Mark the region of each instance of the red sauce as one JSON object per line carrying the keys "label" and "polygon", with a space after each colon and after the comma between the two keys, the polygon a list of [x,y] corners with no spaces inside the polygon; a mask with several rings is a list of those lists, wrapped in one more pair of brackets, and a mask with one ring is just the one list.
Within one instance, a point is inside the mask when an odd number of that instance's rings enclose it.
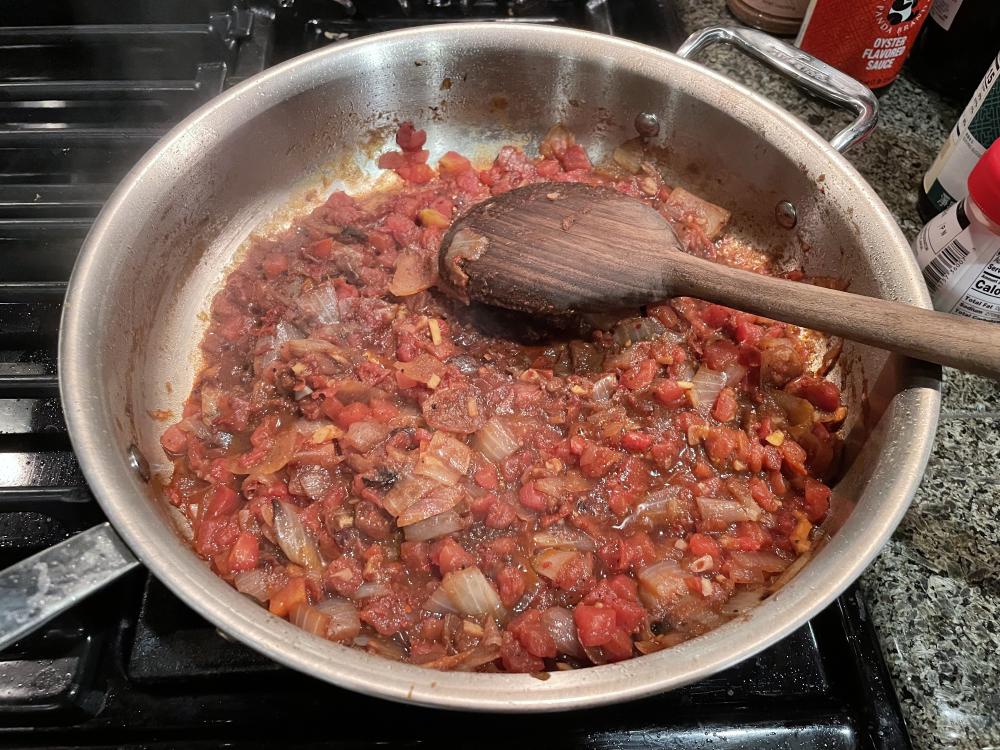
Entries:
{"label": "red sauce", "polygon": [[835,430],[845,413],[838,388],[808,368],[817,338],[780,323],[686,297],[669,300],[581,339],[530,346],[488,335],[473,323],[471,311],[433,291],[437,249],[444,230],[464,208],[492,194],[538,180],[602,182],[649,202],[673,222],[689,251],[761,270],[757,253],[726,253],[725,211],[669,186],[645,163],[634,174],[593,169],[587,154],[561,127],[548,134],[537,159],[505,146],[489,169],[479,170],[451,151],[430,167],[424,133],[406,122],[380,163],[403,178],[394,190],[354,198],[339,191],[280,236],[257,239],[212,303],[210,326],[202,344],[205,364],[179,422],[166,430],[161,443],[176,465],[167,496],[190,521],[194,550],[237,588],[311,632],[398,660],[440,668],[532,672],[616,661],[664,648],[711,629],[730,617],[735,593],[766,590],[810,545],[829,507],[828,479],[841,449]]}

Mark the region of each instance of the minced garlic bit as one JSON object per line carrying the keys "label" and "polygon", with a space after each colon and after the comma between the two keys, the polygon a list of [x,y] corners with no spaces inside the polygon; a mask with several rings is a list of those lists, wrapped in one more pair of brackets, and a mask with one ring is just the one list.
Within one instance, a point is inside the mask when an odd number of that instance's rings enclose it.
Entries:
{"label": "minced garlic bit", "polygon": [[334,425],[325,425],[314,430],[310,438],[311,442],[318,445],[331,441],[344,435],[343,431],[338,427]]}
{"label": "minced garlic bit", "polygon": [[439,384],[440,384],[441,380],[440,376],[435,373],[431,375],[426,384],[429,389],[436,389]]}
{"label": "minced garlic bit", "polygon": [[560,474],[564,468],[564,463],[558,458],[552,458],[545,461],[545,468],[550,472],[554,474]]}
{"label": "minced garlic bit", "polygon": [[428,325],[432,342],[436,347],[442,343],[442,339],[439,321],[433,318],[428,320]]}
{"label": "minced garlic bit", "polygon": [[687,390],[693,389],[693,382],[685,380],[680,380],[682,381],[677,381],[677,386],[682,389]]}
{"label": "minced garlic bit", "polygon": [[297,375],[301,375],[309,369],[305,364],[300,362],[297,362],[291,365],[291,370]]}
{"label": "minced garlic bit", "polygon": [[570,391],[576,395],[581,396],[585,395],[588,393],[587,389],[578,384],[574,384],[570,386]]}
{"label": "minced garlic bit", "polygon": [[463,620],[463,631],[471,635],[478,637],[482,636],[484,633],[483,627],[474,622],[467,620]]}
{"label": "minced garlic bit", "polygon": [[782,445],[785,439],[784,433],[776,430],[767,435],[765,439],[768,443],[772,445],[777,447]]}
{"label": "minced garlic bit", "polygon": [[711,581],[703,578],[701,581],[701,592],[704,597],[708,597],[712,595],[714,589],[713,585]]}
{"label": "minced garlic bit", "polygon": [[748,467],[744,463],[737,459],[735,459],[732,464],[732,466],[735,471],[744,471]]}
{"label": "minced garlic bit", "polygon": [[687,435],[688,444],[692,446],[696,445],[706,438],[709,433],[709,428],[705,425],[693,425],[688,428]]}
{"label": "minced garlic bit", "polygon": [[478,403],[474,397],[469,397],[467,400],[467,412],[470,417],[477,417],[479,414]]}
{"label": "minced garlic bit", "polygon": [[800,512],[795,513],[798,520],[794,528],[789,537],[797,553],[803,554],[811,550],[813,540],[809,539],[813,526],[806,516]]}
{"label": "minced garlic bit", "polygon": [[688,546],[687,542],[683,539],[680,538],[675,541],[674,546],[677,549],[682,550],[686,550]]}

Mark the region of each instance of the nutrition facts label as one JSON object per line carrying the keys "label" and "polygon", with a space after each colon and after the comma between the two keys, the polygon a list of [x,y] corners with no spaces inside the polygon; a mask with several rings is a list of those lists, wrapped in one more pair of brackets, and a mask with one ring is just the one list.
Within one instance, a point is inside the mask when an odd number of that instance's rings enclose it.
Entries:
{"label": "nutrition facts label", "polygon": [[1000,323],[1000,239],[974,224],[970,225],[965,217],[960,204],[956,204],[930,222],[916,239],[915,252],[934,305],[937,310]]}

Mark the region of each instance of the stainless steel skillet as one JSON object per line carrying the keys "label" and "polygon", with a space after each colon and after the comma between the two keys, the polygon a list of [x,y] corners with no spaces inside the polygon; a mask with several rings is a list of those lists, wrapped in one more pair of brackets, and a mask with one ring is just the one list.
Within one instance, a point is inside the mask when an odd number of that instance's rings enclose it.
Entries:
{"label": "stainless steel skillet", "polygon": [[[544,682],[528,676],[440,673],[384,660],[315,638],[270,615],[217,578],[188,547],[157,491],[157,478],[169,467],[160,451],[158,410],[178,411],[198,365],[203,312],[249,232],[279,222],[313,190],[364,189],[376,174],[372,157],[389,146],[394,122],[408,118],[427,126],[433,156],[451,149],[485,157],[507,142],[532,144],[557,120],[572,128],[595,157],[633,135],[636,114],[654,114],[677,181],[734,210],[737,225],[758,243],[785,248],[813,273],[846,277],[854,291],[929,306],[926,292],[904,238],[880,199],[836,150],[792,116],[739,85],[681,57],[609,37],[570,30],[491,23],[446,26],[396,32],[330,47],[279,66],[222,95],[181,123],[134,168],[105,206],[83,247],[69,287],[60,342],[60,378],[67,423],[82,469],[115,530],[103,525],[0,575],[0,616],[8,633],[52,616],[81,595],[136,563],[129,549],[179,596],[225,632],[292,668],[348,688],[396,700],[469,710],[544,711],[599,705],[669,689],[717,672],[773,643],[812,617],[857,577],[896,527],[920,479],[933,437],[939,402],[936,373],[860,346],[847,345],[836,373],[850,399],[853,462],[836,489],[829,542],[790,583],[746,616],[676,648],[623,663],[554,675]],[[688,55],[712,39],[733,42],[859,114],[856,124],[833,142],[846,149],[874,125],[874,99],[843,76],[762,35],[721,29],[703,32],[681,50]]]}

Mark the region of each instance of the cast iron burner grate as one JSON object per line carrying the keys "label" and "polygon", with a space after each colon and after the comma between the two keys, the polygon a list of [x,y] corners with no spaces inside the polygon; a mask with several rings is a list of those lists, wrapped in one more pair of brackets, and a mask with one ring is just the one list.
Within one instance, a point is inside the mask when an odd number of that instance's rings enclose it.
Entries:
{"label": "cast iron burner grate", "polygon": [[[104,519],[80,473],[65,430],[57,389],[56,345],[63,295],[77,250],[101,205],[122,175],[172,124],[220,91],[282,59],[338,40],[431,22],[493,19],[500,22],[560,24],[611,33],[672,49],[684,36],[669,0],[281,0],[275,4],[213,0],[80,0],[5,0],[0,26],[0,566],[7,566]],[[138,571],[59,617],[40,631],[0,654],[0,742],[7,747],[210,747],[224,741],[242,747],[358,747],[378,742],[393,746],[502,746],[527,736],[537,746],[715,748],[909,748],[909,741],[874,633],[857,592],[852,590],[794,635],[738,667],[687,688],[623,706],[540,717],[511,717],[437,713],[351,694],[291,672],[221,636],[155,580]],[[332,711],[348,721],[329,721]]]}

